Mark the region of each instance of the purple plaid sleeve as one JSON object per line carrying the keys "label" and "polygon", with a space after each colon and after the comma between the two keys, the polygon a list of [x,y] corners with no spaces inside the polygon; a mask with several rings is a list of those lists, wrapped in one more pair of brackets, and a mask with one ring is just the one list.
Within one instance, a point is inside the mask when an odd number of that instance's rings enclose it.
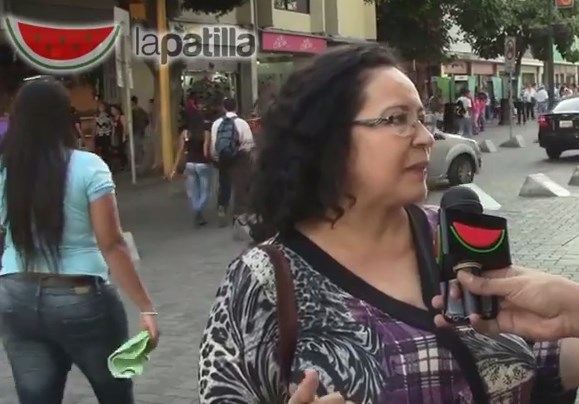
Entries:
{"label": "purple plaid sleeve", "polygon": [[422,208],[426,215],[432,231],[435,232],[438,225],[438,217],[439,207],[434,205],[423,205]]}
{"label": "purple plaid sleeve", "polygon": [[560,355],[561,341],[538,342],[534,344],[533,349],[535,355],[537,367],[537,384],[542,386],[555,393],[563,393],[564,391],[560,375]]}

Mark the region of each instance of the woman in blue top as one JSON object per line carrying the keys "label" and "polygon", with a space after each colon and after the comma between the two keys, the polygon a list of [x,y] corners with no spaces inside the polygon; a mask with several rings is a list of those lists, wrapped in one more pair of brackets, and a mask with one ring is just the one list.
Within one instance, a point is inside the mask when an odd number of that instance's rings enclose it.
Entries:
{"label": "woman in blue top", "polygon": [[4,195],[0,199],[0,216],[5,228],[5,246],[0,273],[0,319],[3,344],[11,365],[20,404],[58,404],[62,402],[67,375],[74,363],[86,375],[100,404],[130,404],[134,402],[131,381],[113,378],[107,368],[107,357],[128,338],[127,317],[120,298],[109,282],[109,272],[141,311],[142,327],[150,332],[153,345],[158,341],[156,314],[150,299],[136,272],[121,231],[111,173],[108,167],[97,155],[75,149],[75,137],[71,130],[70,101],[65,88],[55,81],[42,80],[25,84],[16,96],[9,129],[0,148],[0,187]]}

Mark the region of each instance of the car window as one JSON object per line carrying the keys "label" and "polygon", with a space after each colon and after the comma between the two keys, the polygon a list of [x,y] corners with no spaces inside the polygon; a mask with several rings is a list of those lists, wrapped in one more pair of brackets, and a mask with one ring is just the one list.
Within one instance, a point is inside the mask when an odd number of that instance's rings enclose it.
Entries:
{"label": "car window", "polygon": [[579,98],[573,98],[571,99],[564,99],[562,100],[553,108],[553,112],[579,112]]}

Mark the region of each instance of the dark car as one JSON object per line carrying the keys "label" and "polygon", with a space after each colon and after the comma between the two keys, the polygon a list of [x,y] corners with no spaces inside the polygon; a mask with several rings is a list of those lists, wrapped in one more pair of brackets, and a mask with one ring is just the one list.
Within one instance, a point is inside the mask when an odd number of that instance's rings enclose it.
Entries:
{"label": "dark car", "polygon": [[560,159],[562,152],[570,150],[579,150],[579,95],[561,99],[558,103],[550,112],[540,115],[538,119],[539,127],[538,139],[540,146],[545,149],[550,160]]}

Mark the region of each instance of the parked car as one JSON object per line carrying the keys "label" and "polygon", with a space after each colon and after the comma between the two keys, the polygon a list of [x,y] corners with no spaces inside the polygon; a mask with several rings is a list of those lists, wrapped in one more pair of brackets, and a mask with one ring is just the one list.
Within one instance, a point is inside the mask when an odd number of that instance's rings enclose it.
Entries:
{"label": "parked car", "polygon": [[429,182],[438,182],[446,179],[452,185],[456,185],[472,183],[475,175],[479,173],[482,167],[482,153],[478,144],[475,140],[452,134],[444,133],[438,130],[434,130],[434,136],[435,142],[432,149],[428,171],[428,176]]}
{"label": "parked car", "polygon": [[559,159],[562,153],[569,150],[579,150],[579,96],[572,96],[560,100],[557,104],[550,112],[540,115],[538,118],[539,129],[538,134],[539,145],[544,148],[549,159],[554,160]]}
{"label": "parked car", "polygon": [[452,185],[456,185],[472,183],[475,175],[479,173],[482,167],[482,153],[478,144],[475,140],[468,138],[443,132],[436,127],[436,120],[433,114],[426,115],[426,125],[433,135],[435,140],[432,150],[428,170],[428,182],[433,183],[447,180]]}

